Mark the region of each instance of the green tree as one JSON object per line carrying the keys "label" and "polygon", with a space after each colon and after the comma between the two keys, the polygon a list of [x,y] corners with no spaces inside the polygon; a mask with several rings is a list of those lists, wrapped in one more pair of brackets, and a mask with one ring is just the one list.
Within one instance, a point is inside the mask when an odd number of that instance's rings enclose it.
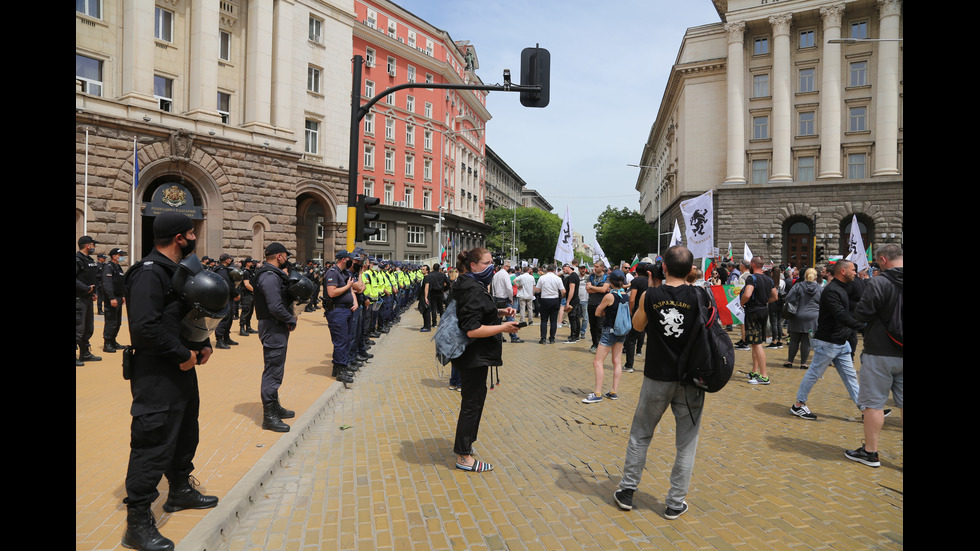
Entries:
{"label": "green tree", "polygon": [[610,262],[614,263],[625,260],[629,263],[636,255],[643,256],[648,252],[655,249],[656,237],[656,230],[650,226],[639,212],[625,207],[619,210],[607,205],[606,210],[599,216],[594,228],[596,232],[596,238]]}
{"label": "green tree", "polygon": [[[517,207],[516,217],[517,221],[517,249],[519,258],[525,259],[538,258],[541,263],[549,261],[553,258],[562,221],[560,217],[552,213],[529,207]],[[514,237],[513,226],[515,215],[514,209],[506,208],[496,208],[485,213],[484,222],[492,227],[487,236],[487,248],[495,253],[499,253],[506,257],[510,256],[513,237]]]}

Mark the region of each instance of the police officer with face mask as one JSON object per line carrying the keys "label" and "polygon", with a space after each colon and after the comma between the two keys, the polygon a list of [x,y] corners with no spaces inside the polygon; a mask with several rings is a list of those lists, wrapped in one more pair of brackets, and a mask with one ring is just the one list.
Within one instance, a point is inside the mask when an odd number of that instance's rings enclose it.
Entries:
{"label": "police officer with face mask", "polygon": [[101,279],[105,302],[104,312],[105,320],[103,336],[104,342],[103,352],[113,353],[124,347],[116,341],[121,323],[125,289],[123,278],[124,273],[120,263],[127,253],[117,248],[113,248],[109,254],[110,260],[102,271]]}
{"label": "police officer with face mask", "polygon": [[353,288],[356,281],[347,270],[352,262],[352,255],[344,249],[336,254],[337,262],[324,275],[324,294],[325,316],[327,320],[333,346],[333,376],[344,383],[353,382],[353,372],[359,368],[355,365],[351,365],[348,358],[354,330],[354,311],[359,308]]}
{"label": "police officer with face mask", "polygon": [[[212,353],[209,331],[182,333],[185,322],[194,317],[199,305],[186,303],[174,288],[175,276],[182,268],[177,264],[193,253],[196,239],[192,221],[181,213],[163,213],[153,221],[154,249],[125,274],[125,301],[132,346],[128,367],[132,394],[131,450],[125,484],[128,525],[121,545],[131,549],[173,549],[173,542],[161,535],[156,527],[151,507],[159,494],[157,486],[164,475],[169,483],[169,494],[163,508],[165,512],[216,507],[218,497],[202,495],[195,487],[197,482],[190,476],[199,439],[200,400],[196,366],[206,364]],[[227,289],[221,279],[201,280],[209,297],[198,297],[194,302],[207,302],[213,306],[212,316],[222,316],[227,309]],[[202,269],[196,256],[192,256],[200,272],[198,276],[217,276]],[[184,287],[197,287],[188,280]]]}
{"label": "police officer with face mask", "polygon": [[94,332],[94,312],[95,302],[98,298],[96,288],[98,281],[99,264],[91,256],[95,249],[96,242],[91,236],[82,236],[78,241],[78,250],[76,254],[76,345],[79,350],[79,355],[76,361],[76,366],[84,365],[84,361],[100,361],[102,358],[91,353],[89,341]]}
{"label": "police officer with face mask", "polygon": [[251,281],[255,273],[255,267],[256,261],[249,257],[242,261],[242,273],[243,277],[238,287],[240,299],[240,313],[239,317],[240,333],[241,336],[248,336],[253,333],[258,332],[251,328],[251,321],[254,311],[254,290],[252,286]]}
{"label": "police officer with face mask", "polygon": [[278,391],[283,380],[289,333],[295,329],[297,320],[292,310],[292,299],[289,294],[289,277],[283,270],[287,265],[290,254],[282,243],[274,242],[267,247],[265,252],[266,262],[256,270],[252,285],[255,293],[254,302],[260,338],[263,348],[264,367],[261,382],[260,396],[263,406],[263,429],[279,432],[288,432],[290,427],[281,420],[294,417],[295,413],[280,406]]}

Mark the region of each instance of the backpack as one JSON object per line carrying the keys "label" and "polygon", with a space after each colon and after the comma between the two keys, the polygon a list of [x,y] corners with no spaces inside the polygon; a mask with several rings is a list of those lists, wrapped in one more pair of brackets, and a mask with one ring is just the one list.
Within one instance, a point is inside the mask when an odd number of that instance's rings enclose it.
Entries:
{"label": "backpack", "polygon": [[444,366],[462,354],[473,339],[467,336],[459,327],[456,311],[456,301],[452,300],[446,308],[439,322],[438,328],[431,340],[435,340],[436,354],[436,359]]}
{"label": "backpack", "polygon": [[619,305],[618,305],[616,317],[612,329],[613,334],[618,337],[621,337],[629,334],[630,330],[632,330],[632,320],[630,314],[628,300],[623,300],[623,295],[614,295]]}
{"label": "backpack", "polygon": [[884,320],[888,337],[898,346],[903,348],[903,285],[884,274],[887,279],[892,283],[897,290],[897,298],[893,309]]}
{"label": "backpack", "polygon": [[694,323],[694,332],[686,348],[679,358],[680,380],[682,385],[694,385],[708,392],[714,393],[722,389],[732,377],[734,365],[734,347],[730,337],[718,322],[718,309],[705,289],[695,287],[700,323]]}

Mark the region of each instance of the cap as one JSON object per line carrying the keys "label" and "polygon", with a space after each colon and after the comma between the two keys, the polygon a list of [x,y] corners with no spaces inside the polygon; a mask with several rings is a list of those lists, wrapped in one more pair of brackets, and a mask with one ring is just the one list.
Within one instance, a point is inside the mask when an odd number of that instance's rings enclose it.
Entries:
{"label": "cap", "polygon": [[124,255],[128,254],[124,251],[118,248],[114,248],[110,250],[109,255],[109,256],[113,256],[118,254],[120,255]]}
{"label": "cap", "polygon": [[341,250],[336,253],[335,258],[339,260],[339,259],[348,258],[353,258],[353,257],[348,251],[344,250]]}
{"label": "cap", "polygon": [[91,236],[83,236],[78,239],[78,246],[80,247],[83,245],[91,243],[92,244],[97,244],[97,240],[96,242]]}
{"label": "cap", "polygon": [[153,224],[153,233],[155,238],[160,239],[171,238],[179,234],[187,231],[193,229],[193,222],[190,218],[183,214],[175,212],[166,212],[155,217]]}
{"label": "cap", "polygon": [[281,253],[285,253],[288,257],[292,254],[288,252],[284,245],[278,242],[274,242],[266,246],[265,253],[266,257]]}
{"label": "cap", "polygon": [[620,279],[624,279],[625,281],[625,273],[621,270],[617,269],[613,269],[609,274],[611,278]]}
{"label": "cap", "polygon": [[97,258],[100,259],[106,259],[106,255],[103,253],[99,253],[98,255],[97,253]]}
{"label": "cap", "polygon": [[230,254],[226,253],[222,253],[219,258],[219,261],[222,262],[226,260],[234,258]]}

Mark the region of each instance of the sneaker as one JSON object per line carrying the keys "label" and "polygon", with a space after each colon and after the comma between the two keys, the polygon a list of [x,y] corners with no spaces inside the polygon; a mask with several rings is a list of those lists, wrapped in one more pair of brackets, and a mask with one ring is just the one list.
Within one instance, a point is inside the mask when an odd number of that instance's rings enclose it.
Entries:
{"label": "sneaker", "polygon": [[550,338],[548,342],[550,344],[554,344],[556,342],[554,338]]}
{"label": "sneaker", "polygon": [[799,407],[798,408],[795,404],[791,406],[791,413],[795,415],[804,419],[810,420],[814,420],[818,417],[811,412],[805,404]]}
{"label": "sneaker", "polygon": [[626,368],[624,368],[623,372],[626,373],[635,373],[634,368],[630,367]]}
{"label": "sneaker", "polygon": [[569,339],[565,341],[563,341],[563,344],[573,344],[577,342],[577,339]]}
{"label": "sneaker", "polygon": [[739,350],[750,350],[750,346],[746,343],[745,342],[740,340],[734,344],[734,349]]}
{"label": "sneaker", "polygon": [[597,403],[602,401],[602,397],[598,396],[594,393],[590,393],[590,395],[586,398],[581,401],[584,403]]}
{"label": "sneaker", "polygon": [[664,518],[671,520],[677,519],[680,516],[688,511],[688,505],[685,501],[679,509],[667,508],[664,513]]}
{"label": "sneaker", "polygon": [[631,510],[633,507],[633,497],[634,489],[620,489],[614,493],[614,499],[619,507],[624,510]]}
{"label": "sneaker", "polygon": [[[882,411],[883,415],[883,417],[887,417],[891,414],[892,410],[887,408]],[[864,413],[862,413],[862,420],[863,422],[864,414]]]}
{"label": "sneaker", "polygon": [[845,450],[845,456],[849,459],[856,461],[871,467],[880,467],[880,463],[878,455],[878,452],[869,452],[864,449],[864,444],[861,447],[855,450]]}
{"label": "sneaker", "polygon": [[543,345],[547,343],[546,339],[542,338],[541,340],[540,338],[539,344]]}
{"label": "sneaker", "polygon": [[749,372],[747,376],[749,380],[757,378],[760,376],[758,373],[754,372]]}
{"label": "sneaker", "polygon": [[591,352],[589,353],[593,353],[597,352],[597,347],[590,347],[589,351]]}
{"label": "sneaker", "polygon": [[756,377],[749,380],[749,384],[762,385],[770,385],[770,377],[762,377],[757,375],[756,373]]}
{"label": "sneaker", "polygon": [[618,398],[618,393],[608,392],[604,394],[604,397],[613,400],[617,400]]}
{"label": "sneaker", "polygon": [[774,342],[769,343],[771,344],[766,345],[765,349],[766,348],[769,349],[774,349],[783,348]]}

